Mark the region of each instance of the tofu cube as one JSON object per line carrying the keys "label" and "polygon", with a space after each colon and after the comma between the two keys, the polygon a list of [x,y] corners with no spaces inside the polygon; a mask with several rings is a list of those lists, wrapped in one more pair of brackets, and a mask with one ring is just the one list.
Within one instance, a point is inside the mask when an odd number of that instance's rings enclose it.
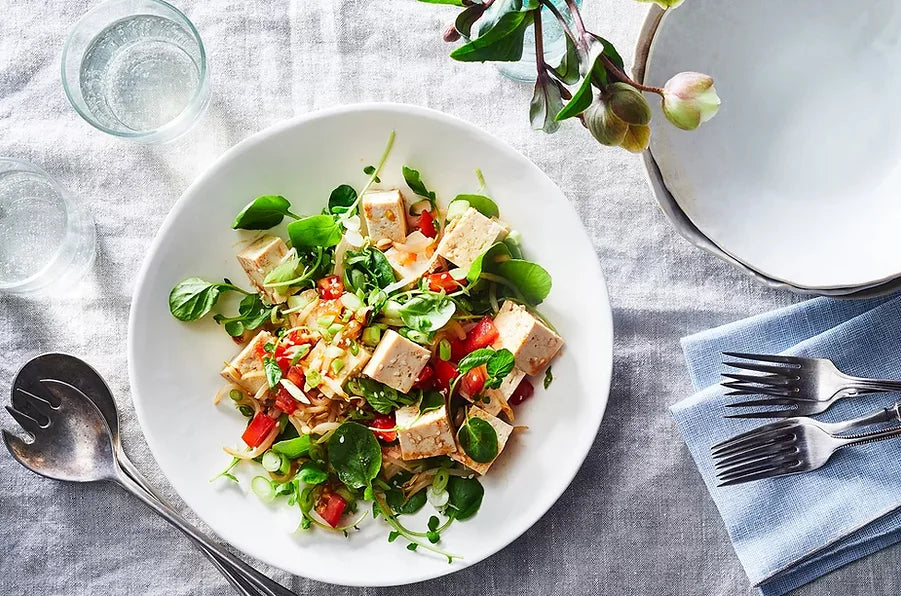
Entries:
{"label": "tofu cube", "polygon": [[488,218],[475,209],[470,207],[456,220],[448,227],[437,249],[438,254],[460,268],[468,269],[478,256],[482,254],[495,243],[504,238],[508,232],[508,228],[496,220]]}
{"label": "tofu cube", "polygon": [[262,360],[259,354],[267,343],[275,343],[275,337],[267,331],[260,331],[233,360],[224,367],[220,374],[227,380],[239,386],[251,395],[255,395],[267,382]]}
{"label": "tofu cube", "polygon": [[509,421],[514,421],[514,414],[512,408],[508,405],[508,400],[525,376],[524,372],[516,368],[504,379],[498,388],[485,390],[483,394],[469,401],[474,403],[493,416],[497,416],[502,412]]}
{"label": "tofu cube", "polygon": [[420,373],[427,363],[431,354],[429,350],[403,337],[395,331],[388,329],[377,346],[368,363],[364,369],[363,374],[394,389],[403,393],[409,392]]}
{"label": "tofu cube", "polygon": [[404,199],[398,189],[384,191],[380,190],[366,192],[361,199],[363,214],[369,236],[374,244],[383,239],[389,239],[393,241],[402,242],[406,239],[407,233]]}
{"label": "tofu cube", "polygon": [[494,429],[497,435],[498,447],[498,455],[490,462],[482,463],[476,462],[469,457],[459,445],[456,451],[449,454],[451,458],[460,463],[461,463],[480,475],[484,475],[489,469],[503,450],[512,432],[513,427],[478,407],[471,406],[468,413],[469,417],[478,417],[488,422]]}
{"label": "tofu cube", "polygon": [[454,453],[457,449],[454,433],[447,415],[447,408],[443,405],[440,409],[427,412],[420,417],[417,404],[397,409],[395,414],[398,431],[398,439],[403,459],[407,461]]}
{"label": "tofu cube", "polygon": [[428,238],[417,230],[410,234],[402,244],[398,243],[400,248],[393,246],[385,251],[385,256],[400,279],[410,279],[419,278],[428,271],[434,250],[434,241]]}
{"label": "tofu cube", "polygon": [[267,274],[280,264],[288,251],[286,243],[279,237],[267,235],[256,240],[237,255],[237,260],[246,273],[252,285],[260,294],[263,298],[271,304],[279,304],[285,302],[288,296],[283,289],[264,287],[264,280]]}
{"label": "tofu cube", "polygon": [[496,349],[506,348],[514,354],[517,367],[529,375],[536,375],[551,361],[564,344],[563,339],[530,314],[524,307],[510,301],[506,301],[494,319],[494,324],[500,336],[491,346]]}

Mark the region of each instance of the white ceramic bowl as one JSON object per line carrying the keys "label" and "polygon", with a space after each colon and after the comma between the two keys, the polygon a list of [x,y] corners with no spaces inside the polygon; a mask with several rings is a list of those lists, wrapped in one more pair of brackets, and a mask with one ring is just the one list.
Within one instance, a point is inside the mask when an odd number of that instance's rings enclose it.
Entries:
{"label": "white ceramic bowl", "polygon": [[897,164],[899,119],[892,104],[894,86],[899,86],[895,59],[901,47],[897,32],[901,6],[889,0],[874,0],[862,6],[830,0],[813,12],[804,4],[764,0],[748,3],[695,0],[661,16],[658,10],[650,14],[637,55],[647,48],[647,65],[639,68],[649,84],[660,84],[680,70],[699,70],[713,75],[724,104],[716,118],[692,133],[670,127],[656,108],[650,155],[659,172],[649,168],[700,237],[667,211],[682,233],[701,246],[708,242],[730,260],[753,271],[764,282],[822,294],[849,294],[864,289],[873,290],[901,276],[901,238],[894,230],[901,215],[901,205],[895,196],[901,173]]}
{"label": "white ceramic bowl", "polygon": [[[225,540],[244,552],[297,575],[345,585],[395,585],[439,577],[479,561],[509,544],[545,514],[570,483],[594,441],[607,402],[612,362],[612,323],[604,282],[592,245],[564,194],[540,170],[512,148],[467,123],[425,108],[377,103],[322,111],[269,128],[232,148],[185,192],[165,221],[148,254],[136,286],[129,325],[129,369],[136,412],[149,445],[163,472],[186,503]],[[188,276],[244,278],[233,256],[243,235],[230,229],[232,218],[245,203],[259,194],[282,194],[292,201],[295,212],[319,213],[331,189],[342,183],[362,186],[362,167],[378,160],[390,130],[398,133],[392,154],[381,176],[384,187],[402,186],[401,165],[416,167],[442,200],[476,188],[473,170],[481,167],[505,220],[522,233],[527,255],[543,264],[553,276],[554,288],[541,309],[555,324],[568,344],[553,366],[555,380],[546,392],[539,386],[534,397],[518,408],[516,423],[530,427],[516,436],[486,479],[483,506],[475,518],[452,526],[443,536],[443,547],[466,558],[449,566],[446,560],[405,550],[401,540],[389,545],[385,524],[369,520],[350,539],[325,531],[293,532],[297,520],[293,507],[264,504],[243,489],[227,481],[212,483],[208,480],[230,461],[220,446],[237,444],[246,420],[226,403],[214,408],[210,400],[222,383],[217,371],[236,351],[233,342],[210,320],[183,325],[168,312],[167,297],[172,285]],[[425,526],[427,511],[410,524]]]}

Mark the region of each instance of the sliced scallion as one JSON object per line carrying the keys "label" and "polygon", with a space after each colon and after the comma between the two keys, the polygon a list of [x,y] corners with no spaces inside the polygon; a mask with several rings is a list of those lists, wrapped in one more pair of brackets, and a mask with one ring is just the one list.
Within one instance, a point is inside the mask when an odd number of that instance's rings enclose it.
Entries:
{"label": "sliced scallion", "polygon": [[283,462],[282,456],[270,450],[263,454],[261,462],[262,467],[269,472],[275,472],[281,469]]}
{"label": "sliced scallion", "polygon": [[439,344],[439,358],[444,361],[450,361],[452,353],[451,346],[450,342],[446,338],[442,338]]}
{"label": "sliced scallion", "polygon": [[251,488],[253,492],[259,499],[265,503],[270,503],[274,501],[276,496],[273,484],[268,478],[261,476],[255,476],[251,482]]}

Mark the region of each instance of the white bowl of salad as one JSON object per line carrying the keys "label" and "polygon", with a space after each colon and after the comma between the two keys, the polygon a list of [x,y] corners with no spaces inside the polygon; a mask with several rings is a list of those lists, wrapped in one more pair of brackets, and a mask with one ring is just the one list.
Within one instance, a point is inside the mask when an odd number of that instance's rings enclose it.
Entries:
{"label": "white bowl of salad", "polygon": [[592,246],[564,195],[542,172],[514,150],[464,122],[430,110],[406,105],[374,104],[326,110],[267,129],[235,146],[189,188],[168,216],[150,250],[135,290],[129,330],[129,367],[136,410],[149,445],[164,473],[186,503],[223,538],[246,553],[297,575],[344,585],[396,585],[437,577],[469,566],[509,544],[548,511],[575,475],[592,444],[605,409],[611,373],[612,324],[603,279]]}

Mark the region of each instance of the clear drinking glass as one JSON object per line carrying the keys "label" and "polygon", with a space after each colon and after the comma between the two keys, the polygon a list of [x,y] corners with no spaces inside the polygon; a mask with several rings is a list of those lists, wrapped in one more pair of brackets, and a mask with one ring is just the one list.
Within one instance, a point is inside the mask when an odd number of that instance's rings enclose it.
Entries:
{"label": "clear drinking glass", "polygon": [[94,223],[87,209],[49,175],[37,166],[16,159],[0,157],[0,293],[27,293],[51,286],[69,287],[87,271],[94,260],[96,239]]}
{"label": "clear drinking glass", "polygon": [[[562,59],[566,51],[565,33],[556,17],[545,6],[541,8],[542,21],[542,33],[545,62],[550,65],[556,67]],[[537,77],[535,57],[535,42],[534,27],[530,26],[525,32],[522,59],[517,62],[500,62],[497,67],[500,73],[513,80],[525,82],[534,82]],[[568,25],[572,29],[572,21],[565,0],[553,0],[553,4],[562,14]],[[576,0],[576,5],[581,6],[582,0]]]}
{"label": "clear drinking glass", "polygon": [[74,26],[64,47],[61,67],[63,86],[70,103],[88,123],[107,133],[141,143],[160,143],[173,139],[190,128],[202,114],[209,102],[210,90],[204,46],[195,27],[177,8],[161,0],[108,0],[84,15]]}

